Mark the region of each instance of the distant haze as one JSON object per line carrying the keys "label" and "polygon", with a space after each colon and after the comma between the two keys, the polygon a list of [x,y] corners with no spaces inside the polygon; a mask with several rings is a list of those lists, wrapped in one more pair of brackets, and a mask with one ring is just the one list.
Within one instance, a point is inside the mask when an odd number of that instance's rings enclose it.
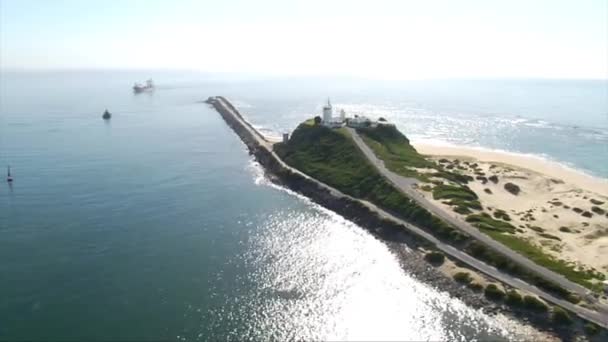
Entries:
{"label": "distant haze", "polygon": [[156,68],[281,75],[344,75],[387,79],[524,77],[529,78],[608,78],[608,0],[534,0],[489,1],[485,0],[432,1],[333,1],[317,0],[295,1],[278,0],[156,1],[20,1],[0,0],[0,68],[5,69],[111,69]]}

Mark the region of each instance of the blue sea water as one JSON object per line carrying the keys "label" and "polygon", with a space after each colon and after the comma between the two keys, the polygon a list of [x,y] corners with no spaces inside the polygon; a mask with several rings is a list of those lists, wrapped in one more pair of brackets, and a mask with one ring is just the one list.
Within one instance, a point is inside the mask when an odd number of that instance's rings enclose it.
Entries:
{"label": "blue sea water", "polygon": [[[384,339],[432,340],[509,339],[526,334],[526,327],[500,317],[486,315],[405,273],[387,247],[357,226],[295,194],[268,183],[240,141],[215,112],[199,101],[211,95],[225,95],[236,103],[251,122],[272,134],[292,129],[303,119],[316,113],[327,96],[349,111],[384,116],[394,121],[411,139],[434,140],[541,155],[601,177],[608,178],[608,84],[604,81],[450,81],[385,82],[344,79],[246,79],[188,72],[138,71],[105,72],[47,72],[3,73],[0,77],[0,165],[11,164],[16,182],[0,186],[0,340],[15,339],[185,340],[268,339]],[[154,93],[134,95],[129,86],[153,76],[158,86]],[[109,122],[102,121],[101,114],[106,108],[114,114]]]}

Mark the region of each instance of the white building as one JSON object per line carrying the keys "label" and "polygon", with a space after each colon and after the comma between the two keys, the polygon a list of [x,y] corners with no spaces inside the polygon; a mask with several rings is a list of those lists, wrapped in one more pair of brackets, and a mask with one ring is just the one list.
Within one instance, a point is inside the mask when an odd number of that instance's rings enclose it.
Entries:
{"label": "white building", "polygon": [[332,106],[330,102],[329,97],[328,100],[327,105],[323,107],[323,118],[322,116],[323,122],[324,124],[328,125],[332,122],[333,112]]}
{"label": "white building", "polygon": [[349,118],[347,125],[350,127],[358,128],[369,127],[373,125],[374,123],[372,120],[364,116],[356,116],[353,118]]}

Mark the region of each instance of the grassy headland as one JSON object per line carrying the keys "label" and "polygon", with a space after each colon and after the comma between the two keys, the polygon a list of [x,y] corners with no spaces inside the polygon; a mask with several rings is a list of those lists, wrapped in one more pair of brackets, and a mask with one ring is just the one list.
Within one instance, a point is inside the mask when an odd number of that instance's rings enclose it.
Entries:
{"label": "grassy headland", "polygon": [[385,180],[368,161],[355,144],[346,129],[331,129],[308,121],[298,126],[287,144],[277,143],[274,148],[277,154],[288,164],[317,179],[351,196],[368,200],[388,211],[433,233],[440,238],[457,243],[464,241],[465,236],[454,228],[440,220],[401,193]]}

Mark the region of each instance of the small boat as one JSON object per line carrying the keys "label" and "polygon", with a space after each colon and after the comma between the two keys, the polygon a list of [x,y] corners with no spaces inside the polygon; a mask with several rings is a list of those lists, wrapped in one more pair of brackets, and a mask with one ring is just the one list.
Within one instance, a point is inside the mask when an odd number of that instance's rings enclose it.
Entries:
{"label": "small boat", "polygon": [[111,113],[106,109],[103,114],[102,117],[105,120],[107,120],[111,118]]}
{"label": "small boat", "polygon": [[152,79],[148,79],[150,80],[147,80],[145,85],[144,85],[137,83],[133,86],[133,89],[134,93],[138,93],[147,92],[154,90],[154,85]]}
{"label": "small boat", "polygon": [[7,182],[13,182],[13,178],[12,178],[10,170],[10,166],[8,166],[7,171]]}

